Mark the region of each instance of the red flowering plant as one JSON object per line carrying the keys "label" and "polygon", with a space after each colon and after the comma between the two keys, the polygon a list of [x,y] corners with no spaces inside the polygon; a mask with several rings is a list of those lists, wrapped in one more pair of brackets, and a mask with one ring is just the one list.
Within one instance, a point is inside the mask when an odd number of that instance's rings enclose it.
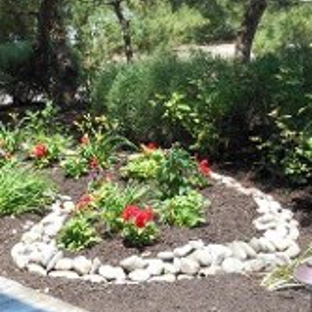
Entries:
{"label": "red flowering plant", "polygon": [[49,164],[50,162],[50,152],[48,144],[40,142],[36,144],[35,144],[31,150],[29,155],[34,161],[36,166],[41,167],[43,167]]}
{"label": "red flowering plant", "polygon": [[209,177],[211,173],[210,165],[208,159],[204,159],[200,161],[199,161],[198,165],[199,171],[201,174],[207,177]]}
{"label": "red flowering plant", "polygon": [[133,205],[127,205],[122,214],[122,220],[123,224],[122,235],[125,241],[135,246],[143,246],[149,244],[157,238],[159,232],[154,221],[156,215],[152,208],[148,207],[142,210],[139,206]]}
{"label": "red flowering plant", "polygon": [[65,154],[69,147],[71,143],[71,139],[62,135],[57,133],[52,135],[47,135],[43,133],[33,135],[32,137],[31,134],[28,141],[27,138],[22,148],[27,154],[29,158],[33,160],[36,166],[41,167],[49,166],[53,163],[58,162]]}
{"label": "red flowering plant", "polygon": [[76,204],[76,212],[81,212],[86,210],[95,206],[95,199],[93,195],[89,194],[86,194],[82,196]]}

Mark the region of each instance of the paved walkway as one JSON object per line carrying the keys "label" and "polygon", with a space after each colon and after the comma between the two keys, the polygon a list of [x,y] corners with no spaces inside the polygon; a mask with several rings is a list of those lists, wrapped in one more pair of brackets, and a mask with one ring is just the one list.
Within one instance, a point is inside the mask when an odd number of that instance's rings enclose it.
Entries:
{"label": "paved walkway", "polygon": [[53,298],[52,297],[38,292],[32,289],[25,287],[18,283],[14,281],[1,277],[0,278],[0,311],[3,312],[89,312],[85,310],[75,307],[60,300]]}

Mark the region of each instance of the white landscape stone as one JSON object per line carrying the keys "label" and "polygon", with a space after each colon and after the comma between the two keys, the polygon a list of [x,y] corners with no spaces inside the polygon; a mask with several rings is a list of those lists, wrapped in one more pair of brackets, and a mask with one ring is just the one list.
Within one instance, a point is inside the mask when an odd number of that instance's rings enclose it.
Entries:
{"label": "white landscape stone", "polygon": [[259,272],[265,269],[267,264],[263,259],[251,259],[253,260],[249,260],[244,263],[244,271],[248,273],[255,272]]}
{"label": "white landscape stone", "polygon": [[48,265],[51,260],[58,252],[57,248],[52,244],[45,244],[45,247],[41,249],[42,253],[41,264],[45,267],[49,266]]}
{"label": "white landscape stone", "polygon": [[149,259],[151,260],[146,260],[146,261],[148,264],[146,269],[150,274],[152,276],[157,276],[162,274],[164,270],[164,264],[162,260],[158,259]]}
{"label": "white landscape stone", "polygon": [[33,263],[31,263],[27,265],[27,268],[29,272],[39,274],[37,275],[46,276],[47,274],[47,272],[41,265]]}
{"label": "white landscape stone", "polygon": [[171,274],[177,274],[180,270],[180,263],[178,268],[176,268],[178,267],[173,264],[164,262],[164,271],[166,275],[166,273]]}
{"label": "white landscape stone", "polygon": [[213,258],[208,248],[203,248],[205,249],[200,249],[195,251],[195,252],[191,254],[192,258],[191,259],[195,260],[202,266],[208,266],[213,262]]}
{"label": "white landscape stone", "polygon": [[199,270],[198,275],[202,277],[205,277],[218,274],[222,274],[223,272],[222,268],[220,266],[212,265],[213,266],[206,267]]}
{"label": "white landscape stone", "polygon": [[188,245],[189,245],[194,249],[200,249],[204,248],[205,244],[204,243],[201,239],[197,240],[193,240],[189,241]]}
{"label": "white landscape stone", "polygon": [[39,233],[34,232],[30,231],[25,233],[24,233],[21,239],[22,242],[26,244],[31,244],[33,243],[41,240],[41,234]]}
{"label": "white landscape stone", "polygon": [[260,237],[259,240],[258,240],[261,246],[261,251],[265,252],[274,253],[276,250],[276,248],[273,243],[264,237]]}
{"label": "white landscape stone", "polygon": [[47,265],[47,268],[46,266],[47,271],[51,271],[54,267],[57,262],[62,258],[63,258],[63,251],[58,251],[51,259]]}
{"label": "white landscape stone", "polygon": [[110,265],[102,265],[99,269],[99,274],[107,280],[110,281],[114,280],[121,281],[126,279],[126,275],[121,267],[114,267]]}
{"label": "white landscape stone", "polygon": [[134,281],[135,282],[144,282],[148,280],[151,276],[150,272],[148,270],[142,269],[138,269],[134,271],[133,271],[128,275],[130,280]]}
{"label": "white landscape stone", "polygon": [[235,241],[229,245],[229,249],[230,248],[232,252],[232,256],[240,260],[246,260],[247,258],[248,257],[246,252],[245,251],[237,241]]}
{"label": "white landscape stone", "polygon": [[181,247],[175,248],[173,251],[175,257],[177,257],[181,258],[186,256],[191,253],[194,249],[190,244],[186,244],[188,245],[185,245]]}
{"label": "white landscape stone", "polygon": [[73,261],[73,267],[76,272],[81,275],[85,275],[89,274],[92,266],[92,261],[87,259],[85,256],[78,256],[80,257],[76,257]]}
{"label": "white landscape stone", "polygon": [[248,244],[246,242],[240,241],[238,243],[241,249],[246,253],[248,259],[249,258],[255,258],[257,254],[255,250]]}
{"label": "white landscape stone", "polygon": [[165,252],[160,252],[157,254],[157,258],[158,258],[165,261],[170,261],[174,259],[174,253],[171,251],[163,251]]}
{"label": "white landscape stone", "polygon": [[57,271],[51,271],[48,275],[52,277],[64,278],[71,279],[79,279],[79,275],[76,272],[72,271],[65,271],[63,270],[59,271],[55,270]]}
{"label": "white landscape stone", "polygon": [[84,280],[89,281],[92,283],[102,283],[106,282],[105,278],[100,275],[96,274],[88,274],[90,275],[85,275],[81,278]]}
{"label": "white landscape stone", "polygon": [[285,254],[291,259],[296,258],[300,253],[300,248],[296,242],[292,242],[292,243],[287,250],[284,251]]}
{"label": "white landscape stone", "polygon": [[70,200],[71,201],[65,201],[62,206],[63,206],[63,210],[65,210],[67,212],[71,212],[75,210],[75,203]]}
{"label": "white landscape stone", "polygon": [[232,252],[230,248],[219,244],[210,244],[212,245],[208,245],[207,248],[209,251],[211,255],[212,260],[212,264],[217,265],[221,264],[224,259],[229,257],[232,256]]}
{"label": "white landscape stone", "polygon": [[179,273],[181,269],[181,259],[179,258],[174,258],[173,263],[173,265],[177,273]]}
{"label": "white landscape stone", "polygon": [[72,269],[73,267],[73,260],[69,258],[64,258],[60,259],[60,260],[56,262],[55,267],[56,270],[64,270],[68,271]]}
{"label": "white landscape stone", "polygon": [[91,276],[92,275],[98,273],[98,271],[101,265],[102,265],[101,260],[97,257],[93,259],[92,264],[90,271]]}
{"label": "white landscape stone", "polygon": [[222,269],[227,273],[242,273],[244,266],[243,262],[236,258],[228,258],[224,260],[222,264]]}
{"label": "white landscape stone", "polygon": [[287,238],[277,238],[273,240],[273,239],[270,240],[275,247],[276,247],[277,251],[283,251],[285,250],[293,244],[293,241]]}
{"label": "white landscape stone", "polygon": [[194,278],[194,276],[186,274],[181,274],[177,276],[177,280],[179,281],[184,280],[190,280]]}
{"label": "white landscape stone", "polygon": [[199,271],[200,267],[199,263],[193,260],[186,258],[181,258],[180,270],[182,274],[183,273],[189,275],[194,275]]}
{"label": "white landscape stone", "polygon": [[120,264],[122,268],[129,272],[139,269],[145,268],[147,266],[147,262],[143,259],[140,257],[136,255],[134,255],[132,256],[127,258],[121,261]]}
{"label": "white landscape stone", "polygon": [[253,249],[253,251],[254,249],[256,253],[260,252],[262,247],[261,243],[258,238],[253,237],[250,241],[249,244]]}
{"label": "white landscape stone", "polygon": [[166,274],[159,276],[155,276],[150,279],[149,281],[152,282],[167,282],[171,283],[175,281],[176,279],[175,275],[173,274]]}

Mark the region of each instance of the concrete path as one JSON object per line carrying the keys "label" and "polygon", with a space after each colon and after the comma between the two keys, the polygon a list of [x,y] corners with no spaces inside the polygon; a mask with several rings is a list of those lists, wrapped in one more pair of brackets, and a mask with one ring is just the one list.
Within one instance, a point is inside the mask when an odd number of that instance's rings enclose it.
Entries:
{"label": "concrete path", "polygon": [[85,310],[75,307],[60,300],[56,299],[44,294],[38,292],[32,289],[25,287],[18,283],[14,281],[1,277],[0,278],[0,312],[89,312]]}

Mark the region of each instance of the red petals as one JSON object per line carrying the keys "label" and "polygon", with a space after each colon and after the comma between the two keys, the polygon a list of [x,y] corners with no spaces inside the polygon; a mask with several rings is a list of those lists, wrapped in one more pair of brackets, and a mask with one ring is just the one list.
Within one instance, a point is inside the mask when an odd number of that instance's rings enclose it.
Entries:
{"label": "red petals", "polygon": [[139,228],[143,228],[146,227],[147,223],[153,221],[155,214],[153,210],[149,207],[143,210],[141,209],[137,206],[133,205],[128,205],[125,209],[122,215],[123,220],[126,221],[134,221],[135,225]]}
{"label": "red petals", "polygon": [[144,153],[149,154],[153,152],[154,151],[159,148],[158,144],[154,142],[151,142],[146,145],[144,144],[141,144],[141,147]]}
{"label": "red petals", "polygon": [[89,165],[91,169],[98,169],[99,167],[99,161],[97,157],[92,157],[89,162]]}
{"label": "red petals", "polygon": [[159,147],[157,143],[153,142],[149,142],[151,143],[148,143],[147,148],[151,150],[155,150],[159,148],[157,147]]}
{"label": "red petals", "polygon": [[87,194],[85,195],[83,195],[80,199],[76,205],[76,209],[79,210],[83,210],[89,206],[93,203],[94,199],[91,195]]}
{"label": "red petals", "polygon": [[140,212],[141,211],[139,207],[134,205],[128,205],[123,212],[122,217],[124,220],[125,221],[129,221],[136,218],[137,216]]}
{"label": "red petals", "polygon": [[199,162],[199,170],[203,175],[208,176],[210,175],[211,171],[209,161],[206,159],[205,159]]}
{"label": "red petals", "polygon": [[146,214],[143,212],[139,213],[135,220],[135,223],[138,228],[142,228],[146,227],[147,222],[148,222]]}
{"label": "red petals", "polygon": [[33,150],[31,154],[36,158],[43,158],[47,156],[48,154],[48,149],[47,145],[44,144],[44,143],[40,143],[36,145]]}

